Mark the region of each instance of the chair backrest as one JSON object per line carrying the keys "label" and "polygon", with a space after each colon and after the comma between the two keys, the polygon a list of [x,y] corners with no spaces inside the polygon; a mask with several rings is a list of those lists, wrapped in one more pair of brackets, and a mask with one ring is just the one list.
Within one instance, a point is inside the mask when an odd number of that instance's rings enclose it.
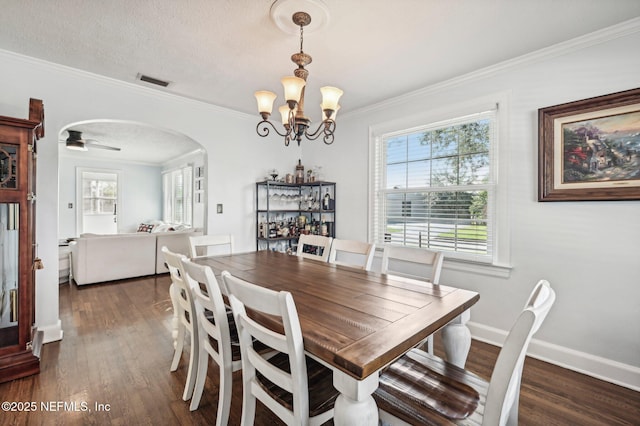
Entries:
{"label": "chair backrest", "polygon": [[173,291],[178,303],[178,320],[188,326],[193,334],[197,333],[194,326],[193,320],[194,304],[193,299],[188,284],[184,278],[181,261],[188,259],[185,255],[172,252],[165,246],[162,246],[162,252],[169,270],[170,275],[172,282],[175,287]]}
{"label": "chair backrest", "polygon": [[330,248],[332,244],[333,238],[317,235],[308,235],[302,234],[298,241],[297,252],[296,254],[301,257],[319,260],[326,262],[328,260],[330,253]]}
{"label": "chair backrest", "polygon": [[547,315],[555,300],[555,292],[547,281],[541,279],[534,288],[524,309],[517,319],[510,331],[496,361],[489,385],[483,419],[483,425],[494,425],[517,424],[518,403],[522,371],[527,349],[533,335],[537,332]]}
{"label": "chair backrest", "polygon": [[[240,339],[243,376],[243,390],[249,391],[287,424],[306,424],[309,414],[308,382],[302,333],[296,308],[291,293],[284,291],[277,292],[248,282],[233,276],[225,270],[222,275],[229,297]],[[280,369],[259,355],[253,348],[254,339],[278,351],[288,355],[290,372]],[[282,405],[267,392],[263,390],[256,375],[257,373],[293,395],[293,411]],[[247,315],[247,309],[254,313],[273,315],[281,319],[284,333],[275,331],[256,322]],[[243,425],[245,420],[243,411]]]}
{"label": "chair backrest", "polygon": [[[218,365],[231,365],[232,359],[230,329],[225,305],[220,287],[211,268],[207,266],[194,263],[184,257],[181,262],[184,278],[190,289],[193,296],[196,317],[201,341],[208,343],[207,351],[214,359]],[[217,341],[217,351],[209,342],[207,335]],[[207,318],[206,311],[212,311],[214,323]],[[201,291],[201,284],[205,286],[206,294]]]}
{"label": "chair backrest", "polygon": [[[400,246],[386,245],[383,251],[382,263],[381,268],[381,272],[385,274],[390,273],[394,273],[415,278],[425,279],[434,284],[439,284],[439,282],[444,256],[442,252],[421,248],[416,248]],[[402,271],[398,267],[401,262],[405,262],[415,264],[425,265],[429,267],[431,272],[430,277],[424,277]]]}
{"label": "chair backrest", "polygon": [[[375,244],[352,240],[334,239],[332,244],[328,262],[346,266],[359,267],[364,270],[369,271],[371,267],[375,250]],[[351,259],[349,260],[338,260],[339,252],[344,254]]]}
{"label": "chair backrest", "polygon": [[223,234],[221,235],[205,235],[189,236],[190,252],[191,259],[195,258],[221,254],[232,254],[234,242],[233,235],[229,234]]}

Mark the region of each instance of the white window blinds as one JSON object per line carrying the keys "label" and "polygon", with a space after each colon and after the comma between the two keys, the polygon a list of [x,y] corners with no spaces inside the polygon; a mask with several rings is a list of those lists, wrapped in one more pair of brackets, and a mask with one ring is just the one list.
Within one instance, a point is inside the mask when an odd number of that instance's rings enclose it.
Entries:
{"label": "white window blinds", "polygon": [[497,110],[491,110],[403,131],[384,134],[375,139],[374,180],[372,235],[377,244],[394,244],[416,247],[423,247],[446,252],[448,256],[485,262],[492,262],[495,225],[494,213],[496,181],[495,148],[497,141]]}
{"label": "white window blinds", "polygon": [[193,193],[193,170],[192,166],[187,166],[182,168],[163,173],[163,221],[171,223],[192,225]]}

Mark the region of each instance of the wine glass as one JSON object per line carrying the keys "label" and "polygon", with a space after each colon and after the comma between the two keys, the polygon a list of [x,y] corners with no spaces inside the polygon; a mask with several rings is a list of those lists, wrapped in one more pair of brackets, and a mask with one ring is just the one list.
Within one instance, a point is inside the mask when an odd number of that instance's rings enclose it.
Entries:
{"label": "wine glass", "polygon": [[271,169],[269,172],[269,174],[272,178],[272,179],[274,182],[279,174],[279,173],[277,169]]}

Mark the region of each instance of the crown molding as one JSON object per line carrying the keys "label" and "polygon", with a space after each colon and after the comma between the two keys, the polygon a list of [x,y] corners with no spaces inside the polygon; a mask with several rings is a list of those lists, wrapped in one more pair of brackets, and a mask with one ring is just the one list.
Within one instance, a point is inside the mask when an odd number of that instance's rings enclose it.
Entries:
{"label": "crown molding", "polygon": [[138,93],[139,95],[175,102],[189,103],[197,107],[211,109],[217,112],[228,114],[244,119],[255,118],[253,115],[213,104],[200,99],[179,95],[168,91],[164,91],[134,83],[116,79],[98,74],[55,63],[6,50],[0,49],[0,57],[4,56],[8,58],[68,75],[74,77],[91,79],[102,84],[108,85]]}
{"label": "crown molding", "polygon": [[368,114],[381,109],[386,109],[409,101],[414,98],[424,97],[428,95],[472,81],[492,76],[523,65],[531,64],[577,51],[636,33],[640,31],[640,16],[618,24],[544,48],[507,60],[437,83],[349,112],[344,112],[343,117],[350,117]]}

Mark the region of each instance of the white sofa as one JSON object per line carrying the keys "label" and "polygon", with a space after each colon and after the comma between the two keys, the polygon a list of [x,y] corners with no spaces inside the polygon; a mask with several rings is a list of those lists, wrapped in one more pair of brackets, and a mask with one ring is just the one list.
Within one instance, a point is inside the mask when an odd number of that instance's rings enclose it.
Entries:
{"label": "white sofa", "polygon": [[188,236],[193,235],[198,235],[202,232],[191,230],[151,233],[143,232],[109,235],[95,235],[85,234],[71,242],[69,246],[71,254],[72,276],[77,285],[82,285],[163,273],[168,272],[161,251],[162,246],[166,246],[172,251],[189,255],[189,247]]}
{"label": "white sofa", "polygon": [[156,261],[155,274],[168,273],[169,271],[165,264],[164,257],[161,251],[162,247],[165,246],[172,252],[184,254],[190,257],[190,246],[188,237],[194,235],[202,235],[202,231],[187,230],[183,231],[176,231],[153,233],[152,235],[157,235],[156,252]]}

